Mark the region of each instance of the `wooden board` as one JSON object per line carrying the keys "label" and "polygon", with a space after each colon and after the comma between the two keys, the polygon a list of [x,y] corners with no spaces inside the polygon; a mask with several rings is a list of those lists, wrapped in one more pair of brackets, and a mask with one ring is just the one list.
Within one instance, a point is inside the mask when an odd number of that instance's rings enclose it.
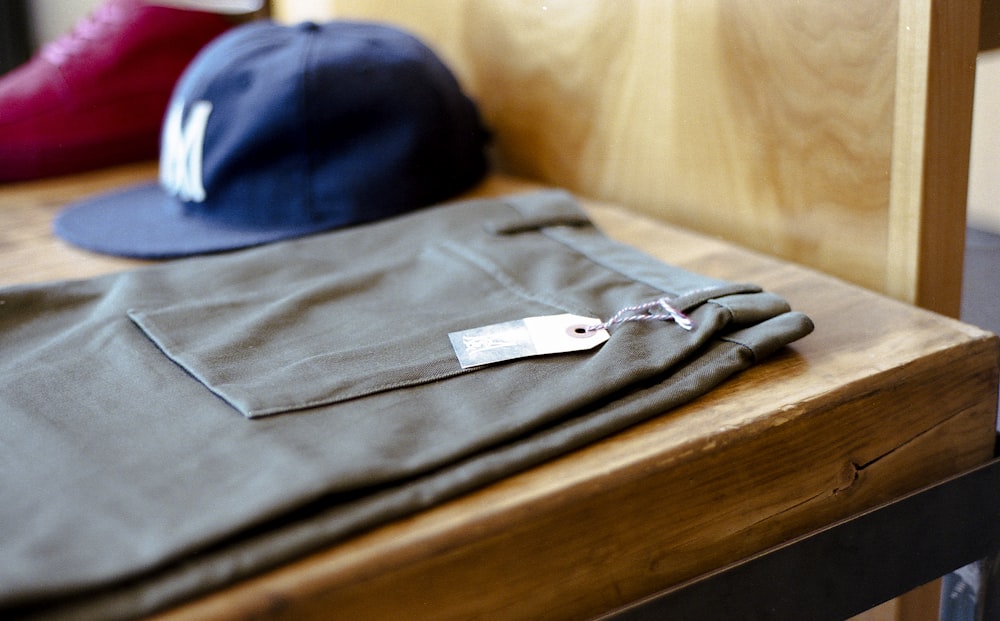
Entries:
{"label": "wooden board", "polygon": [[384,20],[414,31],[438,51],[478,101],[495,134],[498,161],[506,171],[635,209],[690,229],[729,239],[953,316],[958,315],[979,2],[868,0],[829,2],[822,0],[644,0],[587,2],[522,0],[433,0],[406,4],[393,0],[275,0],[275,15],[288,21],[337,17]]}
{"label": "wooden board", "polygon": [[988,459],[992,453],[998,345],[992,335],[871,294],[841,282],[609,207],[590,204],[590,212],[606,231],[664,259],[716,276],[756,281],[785,296],[816,319],[818,331],[774,359],[690,405],[589,448],[420,515],[374,531],[298,563],[164,616],[171,620],[234,618],[259,615],[277,619],[346,618],[469,619],[578,619],[597,614],[655,590],[695,576]]}
{"label": "wooden board", "polygon": [[52,235],[50,223],[59,209],[69,201],[132,184],[156,181],[156,163],[142,163],[107,170],[34,182],[0,185],[0,286],[22,283],[88,277],[141,265],[141,261],[110,257],[86,252],[60,242]]}
{"label": "wooden board", "polygon": [[[998,338],[981,330],[880,296],[833,278],[605,204],[585,203],[594,220],[609,234],[662,259],[708,275],[756,283],[779,294],[815,319],[816,332],[695,402],[597,444],[431,510],[372,531],[298,562],[163,614],[164,619],[276,618],[281,619],[464,619],[468,618],[577,619],[601,613],[652,591],[698,575],[987,460],[992,455],[998,368]],[[155,176],[153,165],[0,188],[0,281],[4,284],[91,275],[137,264],[71,249],[49,235],[48,224],[63,200]],[[491,196],[534,186],[496,175],[476,191]]]}

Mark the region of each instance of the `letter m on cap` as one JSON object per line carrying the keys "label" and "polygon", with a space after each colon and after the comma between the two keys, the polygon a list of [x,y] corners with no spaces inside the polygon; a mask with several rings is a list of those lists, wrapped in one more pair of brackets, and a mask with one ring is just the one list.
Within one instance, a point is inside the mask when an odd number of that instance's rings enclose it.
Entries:
{"label": "letter m on cap", "polygon": [[212,104],[207,101],[198,101],[192,105],[185,121],[183,103],[175,103],[170,107],[163,128],[160,168],[160,182],[167,191],[183,201],[198,202],[204,201],[206,196],[203,180],[203,150],[207,123],[212,110]]}

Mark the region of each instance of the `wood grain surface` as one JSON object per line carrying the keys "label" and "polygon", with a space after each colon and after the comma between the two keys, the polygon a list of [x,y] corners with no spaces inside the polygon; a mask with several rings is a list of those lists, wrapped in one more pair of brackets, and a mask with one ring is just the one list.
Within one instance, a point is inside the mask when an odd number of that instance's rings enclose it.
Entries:
{"label": "wood grain surface", "polygon": [[428,41],[454,69],[495,132],[498,162],[509,172],[624,205],[696,231],[724,237],[952,316],[958,314],[979,0],[847,0],[644,0],[575,2],[564,0],[432,0],[413,4],[387,0],[275,0],[275,15],[286,20],[344,18],[379,19],[408,28]]}
{"label": "wood grain surface", "polygon": [[51,222],[60,209],[73,200],[88,197],[134,184],[155,182],[157,174],[156,162],[150,162],[46,180],[0,185],[0,286],[31,282],[48,281],[87,277],[143,265],[142,261],[117,258],[86,252],[64,243],[51,233]]}
{"label": "wood grain surface", "polygon": [[[987,460],[992,454],[998,367],[998,339],[984,331],[893,300],[822,274],[603,203],[586,201],[586,209],[605,232],[666,261],[710,276],[755,282],[783,296],[814,319],[817,331],[697,401],[587,448],[431,510],[372,531],[280,569],[165,613],[163,619],[275,618],[280,619],[469,619],[577,619],[595,615],[648,593],[709,571]],[[98,256],[66,247],[47,232],[51,218],[65,200],[153,178],[155,167],[143,165],[74,177],[0,188],[0,277],[5,284],[85,276],[135,266],[135,262]],[[476,190],[476,195],[495,195],[537,187],[532,183],[495,175]]]}

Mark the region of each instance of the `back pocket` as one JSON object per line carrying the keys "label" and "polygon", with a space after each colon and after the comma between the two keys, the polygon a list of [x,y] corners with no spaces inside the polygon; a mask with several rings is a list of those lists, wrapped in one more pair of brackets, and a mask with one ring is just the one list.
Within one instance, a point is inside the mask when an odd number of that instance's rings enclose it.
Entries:
{"label": "back pocket", "polygon": [[256,291],[216,300],[186,302],[164,307],[129,309],[128,316],[170,359],[249,419],[336,403],[388,390],[417,385],[473,371],[462,369],[448,338],[449,332],[536,315],[564,312],[523,292],[505,286],[468,261],[440,248],[426,248],[417,258],[405,257],[396,263],[373,269],[359,267],[290,285],[279,291]]}

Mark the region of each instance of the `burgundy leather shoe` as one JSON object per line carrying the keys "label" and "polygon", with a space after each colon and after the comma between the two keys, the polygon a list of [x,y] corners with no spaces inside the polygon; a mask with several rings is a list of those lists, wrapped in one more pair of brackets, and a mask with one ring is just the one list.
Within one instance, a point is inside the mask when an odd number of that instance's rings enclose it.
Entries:
{"label": "burgundy leather shoe", "polygon": [[233,24],[220,14],[151,5],[138,0],[108,0],[77,25],[72,32],[43,47],[29,62],[0,77],[0,182],[32,179],[71,173],[129,162],[156,159],[158,152],[159,134],[168,101],[180,73],[203,46]]}

